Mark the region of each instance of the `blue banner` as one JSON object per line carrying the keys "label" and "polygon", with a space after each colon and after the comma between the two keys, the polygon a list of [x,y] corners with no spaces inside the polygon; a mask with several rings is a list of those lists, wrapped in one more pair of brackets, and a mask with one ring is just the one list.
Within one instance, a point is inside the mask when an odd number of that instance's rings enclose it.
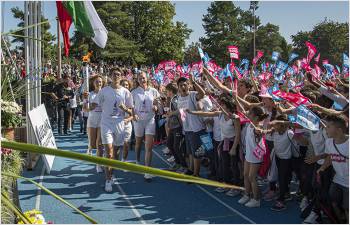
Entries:
{"label": "blue banner", "polygon": [[289,57],[288,64],[293,61],[293,60],[299,56],[299,55],[295,53],[291,53]]}
{"label": "blue banner", "polygon": [[271,57],[273,61],[277,61],[278,60],[280,55],[279,52],[273,51],[272,53],[272,57]]}
{"label": "blue banner", "polygon": [[314,131],[315,131],[319,130],[320,118],[307,108],[303,105],[301,105],[296,108],[297,114],[295,115],[288,115],[288,118],[290,122],[296,123],[307,129]]}

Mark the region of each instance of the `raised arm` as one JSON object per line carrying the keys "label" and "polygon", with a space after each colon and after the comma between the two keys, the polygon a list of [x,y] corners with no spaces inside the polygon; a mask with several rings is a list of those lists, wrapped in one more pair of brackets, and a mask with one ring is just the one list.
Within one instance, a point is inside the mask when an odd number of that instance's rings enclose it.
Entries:
{"label": "raised arm", "polygon": [[232,92],[232,90],[231,90],[225,86],[218,80],[210,74],[208,70],[205,68],[203,68],[203,73],[211,84],[220,90],[224,92],[229,93],[231,94]]}
{"label": "raised arm", "polygon": [[186,111],[187,113],[199,116],[208,117],[214,117],[219,115],[223,112],[221,111],[206,112],[202,111],[190,111],[188,108]]}

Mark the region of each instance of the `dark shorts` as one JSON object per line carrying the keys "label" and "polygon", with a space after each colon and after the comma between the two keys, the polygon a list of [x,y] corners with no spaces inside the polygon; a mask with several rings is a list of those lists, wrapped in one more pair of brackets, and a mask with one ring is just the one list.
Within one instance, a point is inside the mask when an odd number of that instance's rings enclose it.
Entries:
{"label": "dark shorts", "polygon": [[192,135],[190,142],[191,144],[191,149],[192,153],[191,153],[193,157],[199,159],[197,158],[202,158],[197,156],[196,155],[195,153],[196,151],[202,144],[202,142],[200,136],[205,135],[203,134],[207,134],[206,130],[202,130],[198,132],[193,132]]}
{"label": "dark shorts", "polygon": [[343,186],[339,184],[332,182],[332,183],[329,190],[329,194],[332,202],[337,204],[345,209],[348,209],[349,207],[349,188]]}
{"label": "dark shorts", "polygon": [[191,140],[193,135],[193,132],[185,132],[185,136],[186,150],[186,154],[187,156],[192,154]]}

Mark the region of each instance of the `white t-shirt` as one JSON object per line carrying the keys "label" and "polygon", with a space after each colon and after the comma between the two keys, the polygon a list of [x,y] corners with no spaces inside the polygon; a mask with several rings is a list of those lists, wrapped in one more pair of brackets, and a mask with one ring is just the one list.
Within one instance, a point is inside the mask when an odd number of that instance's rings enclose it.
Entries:
{"label": "white t-shirt", "polygon": [[332,165],[335,172],[335,175],[333,179],[333,182],[341,185],[345,187],[349,187],[349,159],[345,159],[349,157],[349,139],[345,142],[341,144],[335,144],[337,148],[341,154],[340,155],[334,146],[332,138],[328,138],[326,141],[325,145],[326,153],[330,155],[332,161]]}
{"label": "white t-shirt", "polygon": [[[325,153],[325,143],[328,138],[326,131],[324,128],[319,129],[321,130],[315,131],[311,131],[309,130],[308,132],[310,136],[310,141],[314,151],[314,154],[317,156]],[[324,159],[321,159],[316,162],[320,165],[321,165],[324,163]]]}
{"label": "white t-shirt", "polygon": [[90,111],[90,115],[101,115],[102,111],[102,109],[100,105],[99,104],[97,96],[97,95],[98,94],[93,91],[92,90],[89,94],[89,101],[88,99],[90,106],[93,102],[94,103],[98,105],[93,109],[95,110]]}
{"label": "white t-shirt", "polygon": [[326,96],[330,99],[336,102],[343,108],[347,105],[349,104],[348,98],[347,100],[345,97],[338,95],[335,94],[328,90],[326,87],[322,86],[319,89],[320,93]]}
{"label": "white t-shirt", "polygon": [[228,138],[230,139],[234,137],[235,136],[235,132],[233,120],[231,119],[226,120],[224,114],[219,115],[220,121],[221,135],[222,139]]}
{"label": "white t-shirt", "polygon": [[[204,119],[200,116],[189,114],[188,114],[186,118],[189,122],[190,127],[191,131],[196,132],[197,132],[207,128],[204,122]],[[197,101],[196,96],[197,92],[193,91],[190,91],[190,97],[188,103],[188,108],[192,111],[198,110],[196,105]]]}
{"label": "white t-shirt", "polygon": [[117,121],[123,120],[125,116],[125,112],[119,108],[119,104],[124,104],[126,107],[131,108],[133,107],[133,99],[131,94],[130,91],[123,87],[121,87],[117,89],[113,89],[112,87],[108,86],[100,90],[96,98],[98,98],[96,100],[101,107],[102,111],[101,124],[116,120]]}
{"label": "white t-shirt", "polygon": [[139,116],[140,120],[149,120],[153,118],[154,118],[155,114],[152,108],[153,106],[153,101],[160,96],[159,92],[155,89],[151,87],[147,88],[146,90],[141,87],[137,87],[136,89],[132,90],[131,95],[132,93],[135,109],[135,114]]}
{"label": "white t-shirt", "polygon": [[274,145],[274,149],[277,156],[281,159],[290,159],[292,156],[292,141],[294,134],[295,133],[291,130],[288,130],[282,134],[277,133],[279,132],[275,132],[272,134]]}
{"label": "white t-shirt", "polygon": [[214,122],[213,125],[213,139],[216,141],[222,141],[221,135],[221,131],[220,122],[219,116],[215,116],[217,117],[213,117]]}
{"label": "white t-shirt", "polygon": [[[245,146],[246,149],[245,154],[246,152],[245,157],[246,161],[252,163],[260,163],[264,160],[262,159],[258,159],[253,153],[258,146],[257,145],[256,140],[255,142],[254,128],[250,123],[247,127],[246,133]],[[260,140],[259,141],[260,143]]]}
{"label": "white t-shirt", "polygon": [[183,112],[183,116],[181,116],[183,130],[184,132],[188,132],[192,130],[191,129],[188,120],[186,118],[188,114],[186,111],[187,108],[188,110],[188,104],[189,98],[190,96],[189,95],[182,97],[183,96],[178,96],[178,109],[182,111]]}
{"label": "white t-shirt", "polygon": [[[202,111],[207,112],[209,112],[213,107],[212,102],[208,96],[205,96],[204,98],[199,101],[201,102],[203,109],[202,107]],[[206,124],[207,132],[212,132],[213,130],[213,128],[211,124]],[[204,120],[209,119],[211,119],[211,117],[203,117]]]}
{"label": "white t-shirt", "polygon": [[197,132],[206,128],[204,121],[202,117],[190,114],[189,114],[184,110],[188,109],[192,111],[196,111],[197,110],[196,105],[197,102],[196,97],[197,92],[193,91],[190,91],[188,96],[183,97],[179,95],[178,102],[178,108],[184,111],[185,113],[185,118],[181,117],[183,124],[183,130],[186,131],[190,131]]}
{"label": "white t-shirt", "polygon": [[77,96],[75,92],[73,97],[73,99],[72,97],[69,101],[70,105],[70,108],[76,108],[77,106]]}

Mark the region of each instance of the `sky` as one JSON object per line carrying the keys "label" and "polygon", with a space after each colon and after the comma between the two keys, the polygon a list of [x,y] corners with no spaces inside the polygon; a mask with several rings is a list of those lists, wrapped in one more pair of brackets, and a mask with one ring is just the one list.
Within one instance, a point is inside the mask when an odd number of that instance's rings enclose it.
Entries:
{"label": "sky", "polygon": [[[269,22],[279,26],[281,35],[286,39],[288,43],[291,43],[291,35],[295,34],[299,31],[310,31],[317,24],[326,18],[338,22],[349,22],[349,1],[259,1],[259,8],[255,14],[260,17],[262,26]],[[202,25],[202,19],[211,3],[211,1],[171,1],[175,4],[176,14],[173,21],[181,21],[187,24],[189,28],[193,30],[189,38],[186,42],[187,46],[189,43],[199,41],[199,38],[205,36],[205,32]],[[19,21],[12,17],[10,9],[16,5],[23,10],[23,1],[6,1],[2,3],[3,23],[5,32],[16,28]],[[56,35],[56,22],[55,18],[57,14],[54,1],[45,1],[43,4],[43,15],[50,20],[51,24],[50,32]],[[249,10],[249,1],[233,1],[235,5],[244,10]],[[74,27],[71,26],[70,33],[73,33]]]}

